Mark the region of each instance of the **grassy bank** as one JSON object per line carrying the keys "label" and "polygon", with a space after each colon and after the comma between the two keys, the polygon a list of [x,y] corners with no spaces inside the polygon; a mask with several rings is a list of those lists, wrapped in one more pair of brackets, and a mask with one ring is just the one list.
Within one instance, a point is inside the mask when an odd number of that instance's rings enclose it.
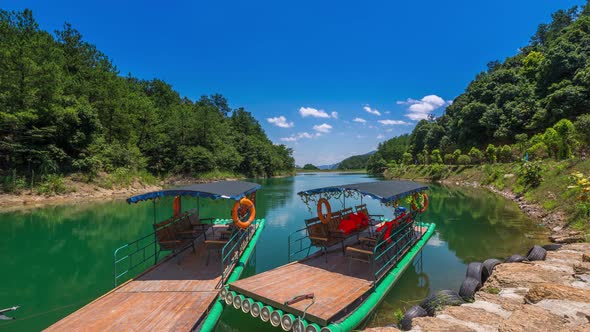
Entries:
{"label": "grassy bank", "polygon": [[566,219],[566,227],[582,231],[587,234],[590,232],[589,211],[588,204],[584,199],[584,186],[579,186],[573,174],[580,172],[587,179],[590,172],[590,160],[572,159],[563,161],[546,160],[532,165],[538,166],[538,174],[531,175],[531,171],[520,162],[477,165],[400,165],[387,169],[384,174],[386,178],[418,179],[461,184],[488,185],[501,191],[508,190],[522,197],[529,203],[539,205],[549,213],[562,212]]}

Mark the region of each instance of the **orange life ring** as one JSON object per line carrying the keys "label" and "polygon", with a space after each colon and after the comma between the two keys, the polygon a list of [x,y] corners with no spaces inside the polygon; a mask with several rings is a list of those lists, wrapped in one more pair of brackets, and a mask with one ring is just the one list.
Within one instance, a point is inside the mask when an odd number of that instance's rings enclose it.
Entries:
{"label": "orange life ring", "polygon": [[419,197],[420,194],[419,193],[415,193],[413,196],[414,199],[412,200],[411,207],[413,211],[414,211],[418,210],[418,212],[423,213],[421,212],[425,212],[429,204],[428,194],[424,193],[421,194],[424,200],[423,206],[422,209],[419,210],[418,209],[416,205],[416,201]]}
{"label": "orange life ring", "polygon": [[[318,216],[322,223],[326,224],[327,223],[331,220],[331,207],[327,199],[325,198],[321,198],[318,200],[317,207],[317,212]],[[323,211],[322,205],[325,205],[327,211],[326,215],[324,215],[322,209]]]}
{"label": "orange life ring", "polygon": [[[247,229],[255,218],[255,207],[253,202],[249,198],[244,197],[235,203],[232,210],[232,218],[235,225],[242,229]],[[247,211],[246,213],[241,210],[245,207],[248,212],[249,209],[250,214],[249,218],[244,222],[241,218],[247,215]]]}
{"label": "orange life ring", "polygon": [[174,198],[173,205],[173,217],[177,217],[181,212],[181,196],[177,196]]}

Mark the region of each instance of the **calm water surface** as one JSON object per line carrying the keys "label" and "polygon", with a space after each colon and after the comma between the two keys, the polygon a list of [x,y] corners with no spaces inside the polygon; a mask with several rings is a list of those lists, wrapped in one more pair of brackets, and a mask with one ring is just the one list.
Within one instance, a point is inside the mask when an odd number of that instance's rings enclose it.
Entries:
{"label": "calm water surface", "polygon": [[[151,203],[129,205],[122,200],[102,203],[65,205],[14,212],[0,213],[0,263],[0,309],[14,305],[22,305],[14,315],[17,320],[0,323],[0,331],[32,331],[44,328],[111,289],[113,285],[113,251],[124,243],[149,233],[154,216],[154,210]],[[392,323],[395,309],[411,306],[429,293],[443,289],[458,289],[464,275],[467,263],[494,257],[502,258],[515,253],[523,253],[534,243],[545,242],[547,234],[519,211],[516,205],[483,190],[432,185],[430,192],[430,206],[423,219],[437,223],[437,231],[423,251],[422,265],[418,260],[407,270],[366,325],[372,326]],[[375,180],[365,175],[354,174],[320,173],[278,179],[259,180],[263,187],[257,196],[257,214],[267,219],[266,227],[258,243],[255,255],[245,271],[245,276],[253,275],[287,263],[287,235],[302,227],[304,219],[312,215],[296,194],[300,190],[325,186]],[[216,331],[277,331],[261,321],[248,318],[240,311],[228,309],[222,315]],[[205,209],[201,203],[202,215],[229,217],[231,202],[207,200],[209,204]],[[170,215],[171,201],[164,200],[157,203],[156,216],[160,221]],[[392,215],[388,209],[369,199],[365,199],[371,212]],[[186,202],[182,208],[194,207],[194,202]]]}

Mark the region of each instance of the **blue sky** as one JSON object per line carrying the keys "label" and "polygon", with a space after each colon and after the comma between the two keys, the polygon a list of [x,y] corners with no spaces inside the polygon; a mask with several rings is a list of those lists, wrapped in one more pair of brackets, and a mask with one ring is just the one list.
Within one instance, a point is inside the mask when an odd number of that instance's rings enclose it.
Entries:
{"label": "blue sky", "polygon": [[0,3],[1,9],[16,10],[31,8],[42,29],[51,31],[61,28],[66,21],[71,23],[83,36],[110,57],[123,75],[128,73],[144,79],[159,78],[165,80],[184,96],[195,99],[204,94],[220,93],[227,97],[232,107],[243,106],[258,119],[273,142],[285,144],[293,148],[297,163],[330,164],[352,155],[374,150],[380,141],[412,130],[417,120],[431,113],[439,116],[444,109],[490,61],[513,55],[528,42],[540,22],[548,22],[553,11],[585,3],[571,0],[424,1],[207,1],[45,1],[5,0]]}

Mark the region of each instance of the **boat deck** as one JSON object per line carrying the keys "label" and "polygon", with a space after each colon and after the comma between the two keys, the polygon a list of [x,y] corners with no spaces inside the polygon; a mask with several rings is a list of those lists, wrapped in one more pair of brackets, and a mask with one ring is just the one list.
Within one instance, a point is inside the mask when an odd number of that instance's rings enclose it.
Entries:
{"label": "boat deck", "polygon": [[[307,310],[306,319],[324,326],[344,318],[354,310],[371,292],[374,282],[371,264],[355,260],[351,260],[344,256],[341,250],[334,250],[330,252],[326,263],[326,255],[314,255],[307,259],[295,262],[231,283],[230,289],[238,293],[297,316],[301,316],[306,306],[310,303],[307,299],[291,306],[287,306],[283,303],[297,296],[310,293],[315,293],[315,303]],[[416,231],[426,232],[426,228],[416,228]]]}
{"label": "boat deck", "polygon": [[[46,331],[103,331],[107,330],[144,331],[152,330],[157,331],[189,331],[199,324],[206,315],[217,296],[221,282],[221,265],[220,252],[212,253],[208,265],[206,265],[207,251],[203,244],[198,244],[194,254],[191,248],[185,250],[177,256],[167,258],[139,276],[125,283],[49,327]],[[211,239],[211,229],[207,239]]]}

